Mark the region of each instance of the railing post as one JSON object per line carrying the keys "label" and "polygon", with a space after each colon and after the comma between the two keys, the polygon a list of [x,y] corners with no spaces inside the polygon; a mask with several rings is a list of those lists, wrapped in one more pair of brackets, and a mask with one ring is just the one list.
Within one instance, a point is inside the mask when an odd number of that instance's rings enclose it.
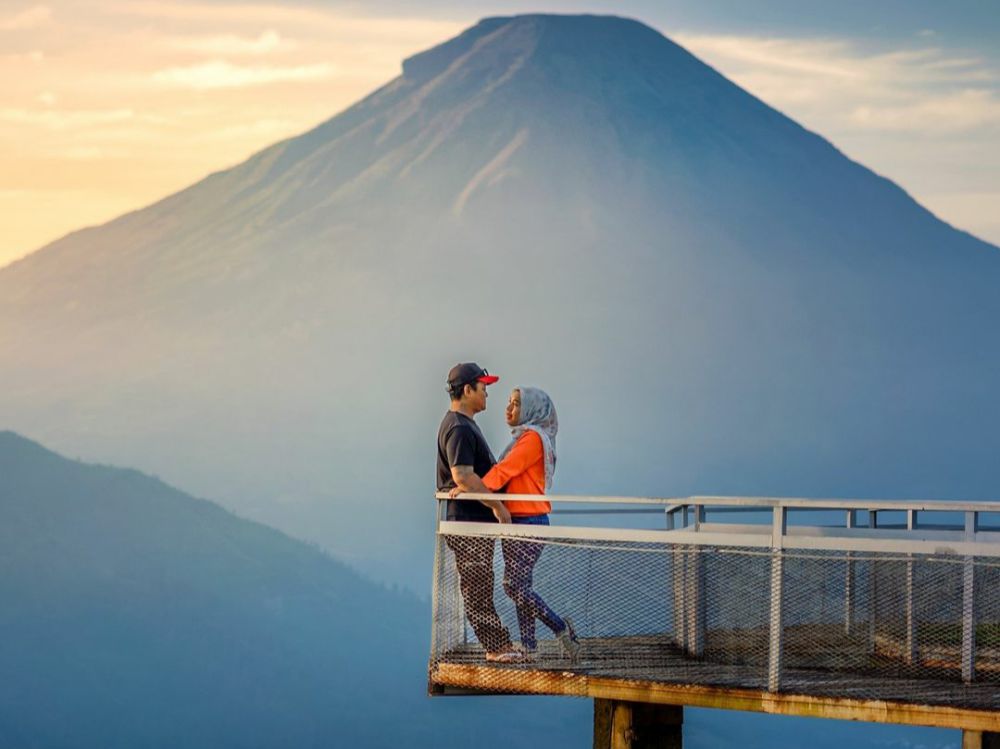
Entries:
{"label": "railing post", "polygon": [[771,576],[769,638],[768,690],[774,692],[780,690],[783,655],[783,539],[786,529],[786,509],[782,506],[775,506],[773,510],[771,548]]}
{"label": "railing post", "polygon": [[[876,653],[878,599],[877,592],[878,588],[877,573],[877,556],[873,554],[869,564],[869,603],[870,613],[868,625],[868,639],[867,648],[869,655]],[[873,530],[877,528],[877,510],[869,510],[869,528]]]}
{"label": "railing post", "polygon": [[[965,556],[963,566],[962,642],[961,654],[962,672],[962,678],[965,683],[971,683],[975,678],[975,597],[974,582],[975,574],[974,557]],[[974,541],[977,523],[977,512],[965,512],[965,536],[967,541]]]}
{"label": "railing post", "polygon": [[686,628],[685,603],[684,594],[685,594],[686,564],[687,555],[683,546],[671,545],[671,566],[673,633],[674,639],[680,649],[686,652],[688,646]]}
{"label": "railing post", "polygon": [[[440,629],[440,579],[442,575],[442,568],[446,555],[442,549],[443,543],[440,536],[440,523],[445,517],[445,507],[446,503],[435,498],[435,530],[434,534],[435,544],[432,589],[432,619],[431,650],[432,656],[437,656],[440,651],[440,640],[441,636]],[[464,633],[464,612],[459,611],[462,617]]]}
{"label": "railing post", "polygon": [[[906,663],[912,665],[918,662],[917,644],[917,626],[914,605],[914,563],[912,554],[908,554],[906,565],[905,596],[905,617],[906,621],[905,648],[905,657]],[[907,510],[907,530],[911,532],[915,530],[917,525],[917,516],[915,510]]]}
{"label": "railing post", "polygon": [[686,575],[684,601],[685,619],[685,648],[688,654],[695,657],[701,657],[704,651],[705,639],[704,558],[699,546],[693,545],[687,547],[687,562],[685,566]]}
{"label": "railing post", "polygon": [[[689,600],[687,632],[689,640],[688,645],[688,653],[695,657],[700,657],[704,654],[705,640],[705,559],[700,546],[696,545],[690,547],[691,553],[688,569],[689,578],[688,583]],[[703,505],[695,505],[693,509],[694,523],[694,530],[699,532],[701,524],[705,521],[705,509]]]}
{"label": "railing post", "polygon": [[[852,552],[846,552],[847,563],[845,581],[845,635],[850,636],[854,619],[855,601],[856,595],[855,572],[855,564],[852,560]],[[845,526],[846,530],[855,528],[855,511],[851,508],[847,513]]]}

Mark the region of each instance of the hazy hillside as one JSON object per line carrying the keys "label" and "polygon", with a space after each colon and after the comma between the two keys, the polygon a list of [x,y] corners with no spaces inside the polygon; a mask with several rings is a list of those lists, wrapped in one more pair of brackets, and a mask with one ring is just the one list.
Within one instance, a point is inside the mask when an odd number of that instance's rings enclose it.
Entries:
{"label": "hazy hillside", "polygon": [[[474,358],[504,377],[493,403],[515,382],[539,383],[554,395],[563,425],[557,491],[672,495],[702,493],[981,498],[997,494],[1000,353],[1000,255],[996,249],[940,222],[899,189],[736,86],[656,32],[636,22],[606,16],[489,18],[452,40],[406,61],[399,77],[331,120],[141,211],[61,240],[0,272],[0,353],[5,365],[0,407],[8,425],[73,454],[134,465],[321,545],[372,574],[423,589],[429,577],[433,438],[445,401],[442,379],[455,361]],[[505,437],[499,408],[481,417],[498,448]]]}
{"label": "hazy hillside", "polygon": [[[587,737],[586,704],[565,702],[542,711],[522,701],[457,703],[425,697],[429,610],[412,596],[375,586],[323,554],[266,527],[239,519],[210,502],[196,500],[138,472],[72,462],[8,431],[0,433],[0,709],[0,747],[329,747],[333,746],[422,747],[475,743],[485,746],[517,746],[539,731],[580,744]],[[481,733],[481,722],[502,711],[513,719],[503,730]]]}
{"label": "hazy hillside", "polygon": [[[266,527],[237,518],[210,502],[194,499],[138,472],[69,461],[11,432],[0,432],[0,697],[0,748],[109,749],[116,747],[414,747],[579,747],[589,745],[592,706],[587,700],[541,698],[427,698],[425,694],[430,612],[411,596],[374,586],[323,554]],[[801,731],[816,729],[817,722],[695,710],[686,715],[686,746],[711,748],[739,733],[748,749],[797,746]],[[815,747],[907,745],[955,746],[955,732],[866,726],[825,721]]]}

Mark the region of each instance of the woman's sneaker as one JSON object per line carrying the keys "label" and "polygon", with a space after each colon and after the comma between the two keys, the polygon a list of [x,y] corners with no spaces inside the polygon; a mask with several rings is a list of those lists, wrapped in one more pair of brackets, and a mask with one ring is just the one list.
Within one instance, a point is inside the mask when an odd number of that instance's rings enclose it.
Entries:
{"label": "woman's sneaker", "polygon": [[533,662],[537,660],[537,647],[528,647],[521,643],[514,643],[514,649],[521,654],[523,662]]}
{"label": "woman's sneaker", "polygon": [[557,639],[568,658],[575,664],[578,660],[582,647],[577,637],[571,619],[563,616],[563,620],[566,625],[565,629],[556,635]]}

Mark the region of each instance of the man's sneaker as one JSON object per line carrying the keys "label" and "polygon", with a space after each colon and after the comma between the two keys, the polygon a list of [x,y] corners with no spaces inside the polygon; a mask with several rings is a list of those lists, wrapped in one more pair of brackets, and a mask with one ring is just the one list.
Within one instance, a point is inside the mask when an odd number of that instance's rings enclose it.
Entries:
{"label": "man's sneaker", "polygon": [[556,636],[563,650],[569,659],[575,663],[579,658],[581,647],[571,620],[567,617],[563,617],[563,620],[566,625],[565,629]]}
{"label": "man's sneaker", "polygon": [[496,663],[523,663],[525,659],[523,654],[513,649],[509,650],[492,652],[487,651],[485,657],[487,662]]}
{"label": "man's sneaker", "polygon": [[523,662],[533,662],[537,660],[537,648],[530,648],[520,643],[515,643],[514,648],[517,652],[521,654]]}

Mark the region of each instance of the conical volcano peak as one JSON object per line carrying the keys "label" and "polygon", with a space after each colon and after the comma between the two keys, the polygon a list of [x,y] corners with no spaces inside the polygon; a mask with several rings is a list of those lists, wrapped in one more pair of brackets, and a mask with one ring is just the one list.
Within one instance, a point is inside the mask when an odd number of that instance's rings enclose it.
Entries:
{"label": "conical volcano peak", "polygon": [[504,48],[511,52],[533,52],[537,62],[552,61],[553,56],[564,63],[573,60],[615,60],[617,64],[635,62],[651,54],[662,64],[666,55],[676,55],[689,62],[695,62],[694,58],[654,29],[636,20],[610,15],[525,14],[514,16],[485,18],[458,36],[431,49],[408,58],[403,65],[404,77],[415,81],[434,77],[467,59],[471,53]]}
{"label": "conical volcano peak", "polygon": [[[541,14],[486,18],[454,39],[406,61],[396,92],[418,92],[406,109],[407,116],[418,110],[421,123],[447,122],[449,129],[473,111],[481,114],[477,132],[497,136],[481,146],[496,156],[524,131],[537,142],[545,130],[559,144],[571,135],[587,152],[629,153],[629,159],[650,162],[694,156],[708,144],[714,151],[754,139],[749,133],[782,131],[760,147],[765,151],[800,129],[654,29],[638,21],[617,16]],[[556,161],[555,149],[543,155],[548,163]],[[571,155],[571,160],[590,160],[587,155]]]}

